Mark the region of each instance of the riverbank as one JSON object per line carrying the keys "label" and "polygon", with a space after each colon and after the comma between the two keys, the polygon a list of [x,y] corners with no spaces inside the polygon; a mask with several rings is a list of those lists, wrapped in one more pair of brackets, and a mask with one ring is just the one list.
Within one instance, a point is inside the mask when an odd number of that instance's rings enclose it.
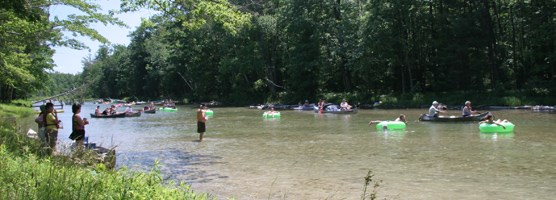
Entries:
{"label": "riverbank", "polygon": [[180,183],[168,182],[163,179],[156,164],[149,172],[138,172],[130,171],[125,168],[110,170],[103,164],[97,164],[93,162],[77,162],[88,159],[85,154],[60,155],[50,156],[41,153],[41,147],[38,140],[27,137],[18,125],[18,120],[27,119],[35,113],[31,108],[0,104],[0,116],[4,116],[0,122],[0,166],[0,199],[119,199],[214,199],[208,194],[196,193],[191,190],[190,186],[182,182]]}

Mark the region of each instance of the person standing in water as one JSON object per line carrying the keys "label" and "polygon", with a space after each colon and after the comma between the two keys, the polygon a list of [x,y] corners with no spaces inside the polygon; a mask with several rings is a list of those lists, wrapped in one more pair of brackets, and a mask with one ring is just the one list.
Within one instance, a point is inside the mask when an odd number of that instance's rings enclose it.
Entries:
{"label": "person standing in water", "polygon": [[207,121],[205,113],[206,106],[203,104],[201,104],[199,109],[197,111],[197,131],[200,135],[199,141],[202,141],[203,139],[204,132],[206,131],[206,121]]}
{"label": "person standing in water", "polygon": [[72,121],[72,135],[74,135],[73,139],[69,138],[76,141],[76,145],[78,148],[78,150],[80,150],[84,147],[85,131],[85,125],[88,125],[89,123],[86,118],[81,118],[80,114],[81,110],[81,104],[73,104],[72,107],[72,114],[73,112]]}

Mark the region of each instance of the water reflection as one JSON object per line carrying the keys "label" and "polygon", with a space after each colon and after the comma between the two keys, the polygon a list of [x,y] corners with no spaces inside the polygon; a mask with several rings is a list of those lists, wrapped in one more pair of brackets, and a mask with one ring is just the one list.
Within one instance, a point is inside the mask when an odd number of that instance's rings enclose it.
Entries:
{"label": "water reflection", "polygon": [[485,140],[497,141],[502,140],[513,140],[514,138],[514,133],[512,132],[510,133],[480,133],[480,139]]}
{"label": "water reflection", "polygon": [[386,140],[391,140],[398,141],[403,139],[406,134],[406,131],[404,130],[376,130],[376,134]]}

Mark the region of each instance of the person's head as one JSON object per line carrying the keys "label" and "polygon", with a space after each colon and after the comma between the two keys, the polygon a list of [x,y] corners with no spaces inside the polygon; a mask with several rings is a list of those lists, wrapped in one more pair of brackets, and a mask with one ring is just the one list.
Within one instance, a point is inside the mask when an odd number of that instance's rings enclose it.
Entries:
{"label": "person's head", "polygon": [[406,117],[404,114],[400,114],[399,118],[405,121]]}
{"label": "person's head", "polygon": [[72,113],[77,114],[79,113],[81,109],[81,105],[79,104],[75,104],[75,102],[72,106]]}
{"label": "person's head", "polygon": [[46,111],[46,106],[45,105],[41,105],[40,107],[40,111],[41,113],[45,113]]}
{"label": "person's head", "polygon": [[440,104],[436,101],[434,101],[433,100],[432,105],[437,106]]}
{"label": "person's head", "polygon": [[485,120],[493,120],[493,115],[492,114],[488,114],[482,119]]}
{"label": "person's head", "polygon": [[100,106],[97,106],[97,109],[100,109]]}
{"label": "person's head", "polygon": [[54,109],[53,110],[54,106],[53,104],[49,102],[50,103],[46,103],[45,110],[46,108],[46,112],[52,112]]}
{"label": "person's head", "polygon": [[466,106],[470,106],[471,104],[471,102],[470,101],[466,101],[465,104]]}

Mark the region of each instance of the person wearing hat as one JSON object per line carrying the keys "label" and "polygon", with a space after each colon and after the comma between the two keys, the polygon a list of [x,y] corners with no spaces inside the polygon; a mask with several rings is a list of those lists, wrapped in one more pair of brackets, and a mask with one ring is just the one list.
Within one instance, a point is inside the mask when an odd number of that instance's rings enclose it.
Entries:
{"label": "person wearing hat", "polygon": [[206,131],[206,123],[207,119],[205,113],[205,111],[207,107],[203,104],[201,104],[199,109],[197,111],[197,132],[200,134],[199,141],[202,141],[203,139],[204,132]]}
{"label": "person wearing hat", "polygon": [[465,116],[469,116],[473,114],[477,114],[478,113],[477,111],[473,111],[471,106],[471,102],[470,101],[466,101],[464,106],[462,110],[462,116],[467,117]]}
{"label": "person wearing hat", "polygon": [[429,116],[438,117],[439,113],[444,111],[441,111],[443,110],[438,109],[439,103],[437,101],[433,101],[432,105],[429,109],[429,114],[428,114]]}

